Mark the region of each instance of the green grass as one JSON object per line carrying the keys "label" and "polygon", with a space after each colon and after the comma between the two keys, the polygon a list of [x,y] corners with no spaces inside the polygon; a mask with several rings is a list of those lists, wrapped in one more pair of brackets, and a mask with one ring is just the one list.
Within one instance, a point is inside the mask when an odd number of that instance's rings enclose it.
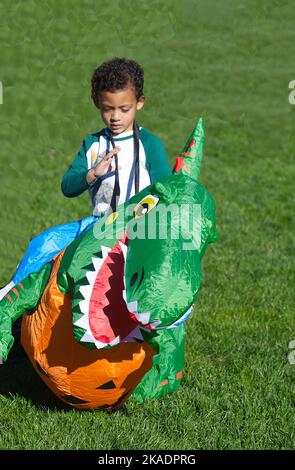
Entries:
{"label": "green grass", "polygon": [[43,2],[1,1],[0,28],[0,79],[3,83],[4,101],[0,108],[0,189],[2,213],[0,229],[0,284],[6,283],[25,250],[29,239],[47,227],[90,215],[88,195],[67,201],[60,192],[60,180],[85,136],[104,126],[90,100],[90,76],[97,64],[114,56],[127,56],[139,61],[145,69],[147,104],[138,117],[139,122],[163,139],[172,162],[200,115],[204,116],[207,138],[201,180],[211,192],[216,202],[220,243],[209,248],[204,259],[203,286],[194,313],[188,324],[186,363],[183,385],[175,395],[140,405],[129,399],[126,413],[84,412],[64,408],[39,379],[28,363],[0,366],[0,449],[289,449],[295,446],[295,366],[288,364],[289,342],[295,338],[294,301],[294,215],[295,147],[294,140],[295,106],[288,103],[288,83],[295,78],[294,47],[295,39],[293,2],[285,0],[226,0],[116,1],[104,2],[63,0]]}

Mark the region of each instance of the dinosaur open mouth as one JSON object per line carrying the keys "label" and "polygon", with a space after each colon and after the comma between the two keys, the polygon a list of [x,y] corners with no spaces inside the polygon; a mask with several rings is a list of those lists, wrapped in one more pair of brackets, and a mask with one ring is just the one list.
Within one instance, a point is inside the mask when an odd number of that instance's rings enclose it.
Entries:
{"label": "dinosaur open mouth", "polygon": [[[73,311],[76,312],[74,319],[74,328],[83,330],[77,332],[81,342],[91,343],[98,349],[117,345],[121,342],[126,342],[143,341],[139,323],[136,319],[131,317],[123,297],[125,257],[127,249],[127,242],[125,234],[112,248],[102,246],[100,251],[97,256],[92,258],[92,262],[91,266],[87,266],[87,270],[85,276],[79,283],[79,287],[73,299],[73,304],[78,302],[78,310],[73,305]],[[79,319],[75,318],[79,313]]]}
{"label": "dinosaur open mouth", "polygon": [[114,346],[122,342],[144,341],[141,330],[146,331],[165,328],[173,328],[185,321],[191,312],[192,307],[179,319],[173,324],[166,326],[162,326],[159,320],[150,320],[152,313],[148,311],[140,312],[137,300],[126,302],[125,278],[124,274],[128,242],[125,234],[112,248],[102,246],[98,254],[92,258],[92,263],[85,268],[85,276],[77,283],[78,287],[73,299],[73,324],[75,333],[82,343],[90,343],[98,349]]}

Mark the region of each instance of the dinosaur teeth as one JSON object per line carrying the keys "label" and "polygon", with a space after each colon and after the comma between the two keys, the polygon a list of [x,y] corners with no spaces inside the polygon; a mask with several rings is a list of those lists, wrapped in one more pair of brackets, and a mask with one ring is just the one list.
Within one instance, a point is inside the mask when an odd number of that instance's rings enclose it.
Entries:
{"label": "dinosaur teeth", "polygon": [[126,302],[126,292],[125,288],[122,292],[122,296],[125,302]]}
{"label": "dinosaur teeth", "polygon": [[140,341],[144,341],[144,339],[141,333],[140,327],[137,327],[129,333],[122,341],[125,342],[133,342],[137,340]]}
{"label": "dinosaur teeth", "polygon": [[160,326],[161,322],[158,320],[153,320],[150,324],[150,325],[152,329],[156,329]]}
{"label": "dinosaur teeth", "polygon": [[132,301],[134,302],[129,302],[127,303],[127,307],[130,313],[137,313],[137,301]]}
{"label": "dinosaur teeth", "polygon": [[[90,271],[88,272],[87,272],[86,276],[90,284],[94,284],[94,283],[96,279],[97,273],[94,271]],[[81,292],[82,290],[82,286],[80,290]]]}
{"label": "dinosaur teeth", "polygon": [[108,344],[111,346],[114,346],[120,343],[121,339],[120,340],[120,336],[118,336]]}
{"label": "dinosaur teeth", "polygon": [[119,244],[121,248],[123,256],[124,256],[125,262],[126,260],[127,255],[127,251],[128,247],[125,244],[120,241],[119,240]]}
{"label": "dinosaur teeth", "polygon": [[92,258],[92,262],[96,272],[97,271],[98,271],[102,265],[103,261],[103,259],[101,258]]}
{"label": "dinosaur teeth", "polygon": [[85,286],[81,286],[80,288],[80,292],[83,296],[85,300],[86,299],[90,297],[92,289],[92,286],[91,285],[87,285]]}
{"label": "dinosaur teeth", "polygon": [[151,333],[151,328],[146,327],[142,325],[141,327],[140,325],[141,330],[142,330],[148,333]]}
{"label": "dinosaur teeth", "polygon": [[[150,319],[151,313],[149,311],[141,313],[142,312],[138,312],[138,306],[137,301],[133,301],[131,302],[127,302],[127,307],[130,313],[134,314],[135,318],[136,316],[137,321],[144,325],[148,324]],[[125,301],[126,301],[126,291],[123,291],[122,294]]]}
{"label": "dinosaur teeth", "polygon": [[[80,341],[94,344],[97,349],[101,349],[107,346],[115,346],[120,343],[121,339],[120,336],[115,337],[113,340],[108,343],[103,342],[96,340],[91,330],[89,323],[89,310],[90,302],[93,286],[97,277],[98,272],[102,266],[109,253],[112,249],[106,246],[101,246],[101,253],[102,257],[98,256],[92,258],[92,263],[95,271],[89,271],[86,273],[86,277],[89,283],[89,285],[80,286],[79,291],[83,295],[84,299],[79,302],[80,310],[84,315],[79,318],[74,324],[76,326],[81,328],[85,330],[85,331]],[[120,242],[123,255],[126,257],[127,246],[121,243]],[[132,305],[137,307],[137,301]],[[126,297],[126,290],[125,292],[125,299]]]}
{"label": "dinosaur teeth", "polygon": [[141,332],[139,327],[137,327],[132,331],[132,335],[133,339],[141,340],[143,341],[144,339]]}
{"label": "dinosaur teeth", "polygon": [[108,255],[108,254],[111,250],[111,248],[107,247],[102,245],[101,248],[102,253],[103,257],[104,260]]}
{"label": "dinosaur teeth", "polygon": [[102,349],[109,345],[111,343],[105,343],[95,340],[94,343],[97,349]]}
{"label": "dinosaur teeth", "polygon": [[95,340],[92,334],[87,331],[86,331],[80,341],[83,342],[95,343]]}
{"label": "dinosaur teeth", "polygon": [[89,326],[88,318],[87,315],[83,315],[79,320],[74,323],[74,325],[82,328],[86,330],[88,330]]}
{"label": "dinosaur teeth", "polygon": [[120,343],[120,336],[118,336],[113,340],[109,343],[105,343],[97,340],[95,339],[90,331],[86,331],[80,341],[82,342],[86,342],[94,344],[97,349],[102,349],[106,347],[107,346],[114,346]]}
{"label": "dinosaur teeth", "polygon": [[146,312],[142,313],[134,312],[134,314],[138,321],[144,325],[148,324],[151,314],[150,312]]}
{"label": "dinosaur teeth", "polygon": [[79,305],[81,312],[88,316],[89,310],[89,299],[86,299],[82,301],[79,304]]}

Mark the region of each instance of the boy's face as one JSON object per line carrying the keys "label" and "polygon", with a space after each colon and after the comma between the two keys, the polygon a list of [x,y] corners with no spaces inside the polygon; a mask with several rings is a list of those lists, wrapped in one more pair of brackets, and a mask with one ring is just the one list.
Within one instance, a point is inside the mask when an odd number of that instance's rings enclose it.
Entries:
{"label": "boy's face", "polygon": [[144,95],[137,101],[135,91],[132,87],[127,87],[113,92],[109,91],[103,91],[99,93],[99,107],[103,121],[110,131],[115,135],[124,132],[132,130],[136,112],[144,106]]}

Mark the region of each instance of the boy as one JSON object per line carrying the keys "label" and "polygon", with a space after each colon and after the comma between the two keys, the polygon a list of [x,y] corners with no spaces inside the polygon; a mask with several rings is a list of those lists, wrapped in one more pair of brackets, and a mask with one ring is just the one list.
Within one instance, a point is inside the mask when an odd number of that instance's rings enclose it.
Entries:
{"label": "boy", "polygon": [[[136,112],[143,107],[145,99],[143,93],[144,74],[142,69],[135,61],[124,59],[115,58],[103,64],[95,70],[92,79],[92,98],[96,106],[100,111],[103,120],[107,127],[96,133],[92,134],[85,139],[79,151],[62,180],[62,190],[65,196],[70,197],[78,196],[88,188],[93,207],[93,216],[89,216],[79,221],[70,222],[47,229],[32,239],[26,252],[9,284],[0,290],[0,299],[15,285],[32,272],[36,272],[54,256],[95,223],[99,217],[109,210],[115,211],[118,204],[126,201],[136,192],[166,176],[171,174],[163,144],[160,139],[142,127],[137,127],[135,120]],[[118,152],[118,161],[114,168],[112,161]],[[112,140],[114,144],[114,149],[109,151]],[[116,200],[114,205],[114,195]]]}
{"label": "boy", "polygon": [[[142,68],[134,61],[125,59],[115,58],[103,64],[95,70],[92,79],[92,98],[96,107],[100,110],[101,115],[106,127],[97,133],[92,134],[85,139],[73,162],[63,177],[61,186],[63,194],[68,197],[76,197],[88,188],[93,208],[93,217],[88,217],[80,221],[63,224],[46,230],[31,240],[28,248],[12,279],[0,292],[0,300],[14,286],[31,272],[36,272],[55,255],[94,223],[98,216],[102,216],[107,211],[128,200],[136,192],[166,176],[171,174],[163,144],[160,139],[142,127],[137,127],[135,121],[136,112],[143,108],[145,99],[143,92],[144,76]],[[118,162],[115,169],[112,160],[117,153]],[[19,336],[19,325],[13,332]],[[117,200],[115,206],[112,204],[114,195]],[[117,145],[110,151],[110,143]],[[136,158],[138,162],[138,167],[136,171]]]}
{"label": "boy", "polygon": [[[162,178],[171,174],[164,147],[160,139],[142,127],[137,126],[135,120],[136,112],[143,108],[145,100],[143,92],[144,76],[143,70],[135,61],[122,58],[115,58],[104,63],[94,71],[92,79],[92,98],[95,105],[99,110],[106,127],[98,132],[90,135],[84,141],[73,162],[63,177],[61,186],[63,194],[68,197],[74,197],[79,195],[87,189],[91,199],[94,216],[101,216],[106,212],[127,200],[137,192]],[[114,207],[114,196],[117,200]],[[111,144],[115,147],[110,150]]]}

